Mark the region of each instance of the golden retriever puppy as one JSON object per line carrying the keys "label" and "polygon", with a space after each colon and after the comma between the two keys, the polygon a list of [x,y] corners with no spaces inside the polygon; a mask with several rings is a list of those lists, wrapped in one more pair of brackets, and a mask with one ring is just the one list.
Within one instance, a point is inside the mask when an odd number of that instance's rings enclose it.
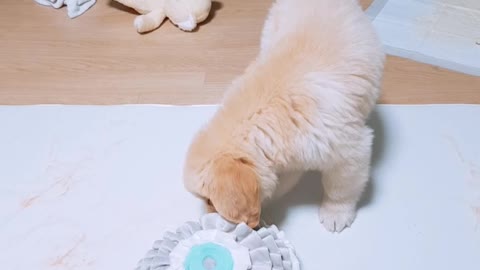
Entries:
{"label": "golden retriever puppy", "polygon": [[275,197],[280,197],[294,187],[303,173],[308,170],[321,170],[324,193],[319,212],[320,220],[327,230],[338,232],[351,225],[355,217],[356,207],[369,177],[373,132],[366,124],[366,120],[373,108],[379,95],[385,55],[369,20],[355,0],[277,0],[273,5],[264,26],[259,54],[240,77],[235,80],[227,91],[222,104],[214,116],[195,136],[188,150],[184,170],[184,183],[187,190],[206,201],[210,211],[216,211],[231,222],[245,222],[253,228],[259,224],[262,204]]}

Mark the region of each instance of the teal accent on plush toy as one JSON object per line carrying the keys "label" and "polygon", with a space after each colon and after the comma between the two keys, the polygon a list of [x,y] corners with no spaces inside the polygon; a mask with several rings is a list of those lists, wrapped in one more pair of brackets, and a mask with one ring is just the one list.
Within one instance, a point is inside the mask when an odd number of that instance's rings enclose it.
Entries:
{"label": "teal accent on plush toy", "polygon": [[184,266],[186,270],[233,270],[234,263],[230,252],[225,248],[219,245],[212,243],[207,243],[192,247],[192,248],[185,260]]}

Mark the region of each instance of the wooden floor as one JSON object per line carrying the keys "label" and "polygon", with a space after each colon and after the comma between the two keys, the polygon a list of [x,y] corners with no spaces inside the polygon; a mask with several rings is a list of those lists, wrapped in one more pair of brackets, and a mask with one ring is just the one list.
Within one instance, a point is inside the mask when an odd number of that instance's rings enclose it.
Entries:
{"label": "wooden floor", "polygon": [[[0,61],[1,65],[0,104],[123,104],[127,103],[196,104],[215,103],[219,101],[225,88],[235,76],[239,75],[247,64],[257,53],[261,27],[272,0],[220,0],[214,3],[212,18],[194,33],[184,33],[167,22],[160,29],[145,35],[136,34],[132,24],[136,14],[109,0],[97,0],[97,4],[85,14],[73,20],[68,19],[65,9],[56,10],[36,4],[33,0],[3,0],[0,12]],[[396,57],[388,57],[382,103],[480,103],[480,78],[456,73]],[[372,0],[363,0],[362,5],[366,8]]]}

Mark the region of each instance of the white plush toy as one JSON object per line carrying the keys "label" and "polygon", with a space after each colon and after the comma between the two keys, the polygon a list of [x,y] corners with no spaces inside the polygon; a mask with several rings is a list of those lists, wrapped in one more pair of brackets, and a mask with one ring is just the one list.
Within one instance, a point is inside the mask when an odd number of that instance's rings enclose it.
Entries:
{"label": "white plush toy", "polygon": [[195,29],[198,23],[203,21],[208,17],[212,4],[211,0],[114,0],[128,7],[132,8],[142,15],[135,17],[134,25],[138,33],[144,33],[154,30],[160,26],[163,21],[167,18],[175,25],[184,31],[191,31]]}
{"label": "white plush toy", "polygon": [[54,8],[58,9],[65,5],[66,7],[67,5],[67,10],[68,16],[72,19],[81,15],[85,12],[96,3],[96,0],[35,0],[37,3],[46,6],[50,6]]}

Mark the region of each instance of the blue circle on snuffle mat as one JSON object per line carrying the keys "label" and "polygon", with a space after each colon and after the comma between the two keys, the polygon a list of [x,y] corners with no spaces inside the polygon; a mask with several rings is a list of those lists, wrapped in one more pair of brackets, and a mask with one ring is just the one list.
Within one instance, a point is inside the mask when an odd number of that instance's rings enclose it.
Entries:
{"label": "blue circle on snuffle mat", "polygon": [[185,265],[185,270],[232,270],[234,264],[232,256],[230,252],[225,248],[219,245],[212,243],[207,243],[192,247],[190,251],[185,260],[184,267]]}

